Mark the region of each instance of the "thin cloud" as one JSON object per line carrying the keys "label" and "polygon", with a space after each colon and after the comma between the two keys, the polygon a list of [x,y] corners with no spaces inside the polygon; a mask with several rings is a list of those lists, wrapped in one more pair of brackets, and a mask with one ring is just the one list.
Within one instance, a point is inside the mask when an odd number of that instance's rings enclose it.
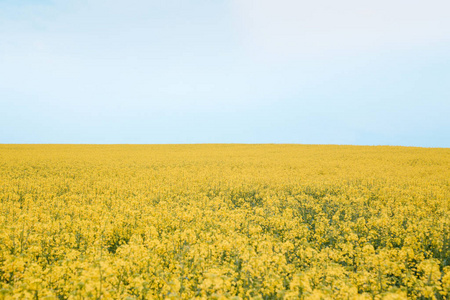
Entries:
{"label": "thin cloud", "polygon": [[278,1],[264,0],[235,0],[233,6],[237,21],[242,28],[243,38],[249,47],[257,50],[260,54],[278,56],[282,58],[316,54],[335,54],[341,52],[378,51],[386,49],[401,50],[431,44],[450,42],[450,20],[448,13],[450,9],[450,2],[445,0],[415,1],[393,0],[367,1],[348,0],[340,1],[327,0],[311,1],[282,0]]}

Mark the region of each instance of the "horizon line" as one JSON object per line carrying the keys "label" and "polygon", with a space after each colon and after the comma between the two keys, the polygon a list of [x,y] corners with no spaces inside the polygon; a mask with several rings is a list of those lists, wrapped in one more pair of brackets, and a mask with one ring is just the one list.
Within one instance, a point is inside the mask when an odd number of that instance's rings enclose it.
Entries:
{"label": "horizon line", "polygon": [[450,147],[434,146],[419,146],[403,145],[381,144],[333,144],[319,143],[315,144],[305,143],[306,144],[300,143],[0,143],[0,146],[7,145],[33,145],[37,146],[41,145],[54,146],[117,146],[162,146],[177,145],[181,146],[186,145],[196,145],[200,146],[213,145],[250,145],[277,145],[306,146],[342,146],[365,147],[395,147],[414,148],[437,149],[450,149]]}

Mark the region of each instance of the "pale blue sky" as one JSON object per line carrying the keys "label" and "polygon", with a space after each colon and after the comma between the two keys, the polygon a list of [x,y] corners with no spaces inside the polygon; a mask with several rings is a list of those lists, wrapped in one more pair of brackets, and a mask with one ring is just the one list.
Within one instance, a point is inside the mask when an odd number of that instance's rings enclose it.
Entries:
{"label": "pale blue sky", "polygon": [[182,1],[50,0],[0,0],[0,143],[296,143],[319,144],[396,145],[434,147],[450,147],[450,4],[449,0],[307,1],[283,0]]}

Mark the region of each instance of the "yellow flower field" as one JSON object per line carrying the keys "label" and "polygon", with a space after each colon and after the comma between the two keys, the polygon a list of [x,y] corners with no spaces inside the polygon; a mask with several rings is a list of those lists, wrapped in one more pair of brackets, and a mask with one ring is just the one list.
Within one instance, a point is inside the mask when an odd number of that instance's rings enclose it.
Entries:
{"label": "yellow flower field", "polygon": [[194,298],[239,299],[450,299],[450,148],[425,148],[309,145],[0,145],[0,299],[150,299],[157,298],[190,299]]}

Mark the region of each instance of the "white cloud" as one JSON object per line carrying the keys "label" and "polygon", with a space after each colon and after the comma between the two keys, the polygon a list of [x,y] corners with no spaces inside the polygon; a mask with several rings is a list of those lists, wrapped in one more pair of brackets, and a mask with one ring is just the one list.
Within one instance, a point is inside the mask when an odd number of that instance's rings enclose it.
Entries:
{"label": "white cloud", "polygon": [[302,1],[290,0],[235,0],[232,5],[247,45],[253,50],[262,55],[275,56],[291,58],[300,55],[321,55],[365,51],[376,51],[386,49],[396,49],[403,50],[423,45],[450,42],[450,2],[446,0],[379,0],[375,1],[345,0],[338,1],[332,0]]}

